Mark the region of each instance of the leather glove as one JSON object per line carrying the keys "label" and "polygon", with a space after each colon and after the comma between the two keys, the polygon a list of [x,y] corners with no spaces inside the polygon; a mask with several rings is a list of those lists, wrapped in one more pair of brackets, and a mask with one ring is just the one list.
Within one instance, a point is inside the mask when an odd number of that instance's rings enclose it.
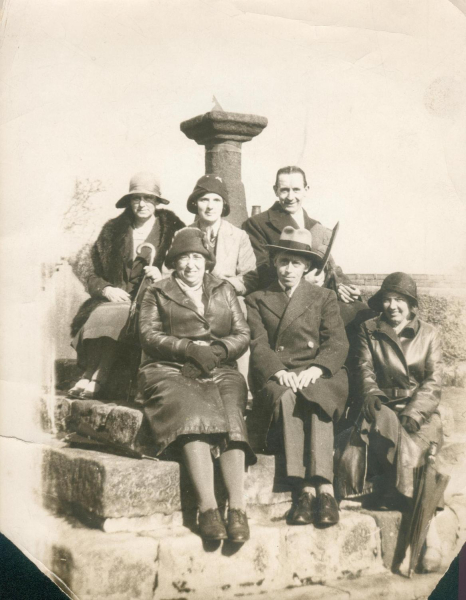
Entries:
{"label": "leather glove", "polygon": [[209,375],[213,369],[217,366],[218,360],[210,346],[206,346],[190,343],[186,350],[186,358],[202,371],[202,374]]}
{"label": "leather glove", "polygon": [[420,430],[420,425],[412,418],[408,416],[404,415],[403,414],[400,418],[400,422],[402,426],[407,432],[413,434]]}
{"label": "leather glove", "polygon": [[191,379],[195,379],[201,376],[202,375],[202,371],[190,361],[189,361],[185,363],[184,364],[181,370],[181,374],[186,377]]}
{"label": "leather glove", "polygon": [[365,398],[362,408],[362,411],[365,418],[368,422],[372,422],[376,420],[376,415],[377,417],[376,411],[381,411],[382,403],[379,397],[370,395]]}
{"label": "leather glove", "polygon": [[224,346],[220,344],[214,343],[210,346],[217,360],[217,362],[216,366],[217,366],[223,362],[227,357],[227,352]]}

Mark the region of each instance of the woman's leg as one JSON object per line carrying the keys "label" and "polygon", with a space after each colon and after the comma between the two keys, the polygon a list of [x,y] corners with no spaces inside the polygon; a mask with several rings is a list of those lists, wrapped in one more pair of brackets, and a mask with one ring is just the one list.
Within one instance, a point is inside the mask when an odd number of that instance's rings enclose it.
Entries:
{"label": "woman's leg", "polygon": [[97,366],[90,379],[96,381],[102,385],[106,382],[110,374],[113,365],[115,361],[118,345],[116,341],[110,338],[106,337],[100,339],[100,354]]}
{"label": "woman's leg", "polygon": [[194,487],[198,502],[199,510],[202,513],[210,509],[217,509],[217,504],[214,491],[214,472],[212,459],[209,444],[200,440],[196,440],[187,442],[183,445],[183,459],[189,475]]}
{"label": "woman's leg", "polygon": [[245,506],[244,493],[245,453],[243,449],[237,448],[232,448],[222,453],[219,460],[222,474],[228,494],[229,500],[229,509],[239,509],[244,510]]}
{"label": "woman's leg", "polygon": [[101,359],[102,353],[102,338],[98,338],[96,339],[88,339],[83,342],[85,345],[85,353],[86,367],[85,371],[83,375],[83,379],[91,380],[95,372],[98,368]]}

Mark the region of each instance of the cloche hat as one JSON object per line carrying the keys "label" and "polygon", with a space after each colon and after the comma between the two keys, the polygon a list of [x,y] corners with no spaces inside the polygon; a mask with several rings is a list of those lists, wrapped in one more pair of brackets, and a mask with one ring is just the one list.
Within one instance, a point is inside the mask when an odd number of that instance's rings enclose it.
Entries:
{"label": "cloche hat", "polygon": [[371,309],[377,312],[383,312],[383,306],[382,304],[384,292],[391,292],[398,293],[410,299],[415,306],[418,306],[417,289],[415,281],[408,274],[401,272],[396,272],[387,276],[384,280],[379,290],[368,300],[368,304]]}
{"label": "cloche hat", "polygon": [[197,200],[206,193],[215,193],[222,197],[223,201],[223,206],[222,217],[228,216],[230,212],[230,208],[227,189],[220,176],[213,174],[208,174],[201,177],[197,182],[192,192],[187,201],[187,210],[192,213],[198,215]]}
{"label": "cloche hat", "polygon": [[147,172],[139,172],[131,178],[129,186],[129,192],[122,197],[116,204],[116,208],[126,208],[128,205],[132,196],[142,194],[156,198],[159,203],[165,204],[169,204],[169,201],[161,196],[161,188],[159,180],[153,173]]}
{"label": "cloche hat", "polygon": [[194,252],[202,254],[206,259],[206,270],[210,271],[214,268],[216,260],[214,255],[210,249],[204,232],[197,228],[191,227],[185,227],[177,231],[165,259],[165,264],[169,269],[174,268],[177,257],[184,253]]}

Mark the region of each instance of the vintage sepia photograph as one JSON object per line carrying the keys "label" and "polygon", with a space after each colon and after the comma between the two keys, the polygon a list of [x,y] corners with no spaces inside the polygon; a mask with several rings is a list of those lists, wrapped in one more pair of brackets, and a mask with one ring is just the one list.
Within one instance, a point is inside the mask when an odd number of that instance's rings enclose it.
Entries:
{"label": "vintage sepia photograph", "polygon": [[[466,3],[459,0],[21,0],[0,0],[0,185],[1,193],[0,532],[71,600],[315,600],[428,599],[466,541],[466,74]],[[8,592],[7,598],[33,598],[32,593]]]}

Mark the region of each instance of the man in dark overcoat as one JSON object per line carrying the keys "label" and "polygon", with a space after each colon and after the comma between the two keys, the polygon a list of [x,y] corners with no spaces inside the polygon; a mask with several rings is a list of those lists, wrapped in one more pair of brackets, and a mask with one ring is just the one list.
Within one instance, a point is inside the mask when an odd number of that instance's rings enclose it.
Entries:
{"label": "man in dark overcoat", "polygon": [[[274,265],[270,262],[268,246],[277,243],[284,228],[288,226],[310,230],[314,238],[319,237],[322,245],[328,245],[332,232],[310,217],[303,208],[303,202],[309,188],[304,171],[295,165],[279,169],[273,189],[278,200],[267,210],[251,217],[243,223],[243,228],[249,235],[256,257],[259,287],[264,290],[274,279],[276,274]],[[342,304],[352,305],[360,296],[360,291],[335,263],[331,256],[322,274],[318,275],[315,268],[305,276],[308,281],[334,290]],[[350,322],[358,310],[355,306],[346,307],[341,305],[343,319],[346,324]]]}
{"label": "man in dark overcoat", "polygon": [[312,249],[312,235],[308,230],[285,227],[279,241],[270,247],[278,277],[266,289],[252,293],[246,299],[251,337],[250,379],[255,396],[252,419],[262,447],[271,450],[271,437],[280,439],[280,451],[285,457],[287,475],[297,488],[299,499],[292,518],[294,524],[314,523],[319,526],[333,525],[339,521],[338,508],[333,496],[333,423],[343,413],[348,393],[347,373],[343,367],[348,351],[348,343],[335,292],[307,282],[303,276],[318,264],[320,255]]}

